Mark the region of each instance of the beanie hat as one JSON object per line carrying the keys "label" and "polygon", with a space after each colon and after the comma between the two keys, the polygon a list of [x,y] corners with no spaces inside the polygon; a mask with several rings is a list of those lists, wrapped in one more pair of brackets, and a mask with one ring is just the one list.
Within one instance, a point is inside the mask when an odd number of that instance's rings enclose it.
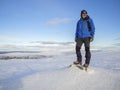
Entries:
{"label": "beanie hat", "polygon": [[81,14],[86,13],[87,15],[87,11],[86,10],[82,10],[81,13]]}

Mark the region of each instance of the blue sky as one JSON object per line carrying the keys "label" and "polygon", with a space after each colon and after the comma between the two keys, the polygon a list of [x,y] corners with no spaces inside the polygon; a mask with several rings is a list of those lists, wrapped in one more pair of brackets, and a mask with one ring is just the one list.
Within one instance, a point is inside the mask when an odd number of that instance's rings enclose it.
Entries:
{"label": "blue sky", "polygon": [[119,46],[120,44],[120,21],[119,17],[120,13],[119,8],[120,10],[120,0],[0,0],[0,43],[3,44],[7,44],[23,42],[40,41],[47,41],[68,42],[73,42],[76,28],[76,24],[80,17],[80,13],[82,9],[84,9],[88,11],[89,16],[93,19],[96,29],[94,42],[92,43],[93,45],[106,46],[115,45]]}

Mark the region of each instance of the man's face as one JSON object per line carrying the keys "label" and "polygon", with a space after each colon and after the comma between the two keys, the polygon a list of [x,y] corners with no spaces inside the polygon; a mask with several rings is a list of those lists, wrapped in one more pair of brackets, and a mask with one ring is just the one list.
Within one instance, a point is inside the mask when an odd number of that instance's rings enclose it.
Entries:
{"label": "man's face", "polygon": [[83,12],[85,13],[82,13],[82,17],[83,19],[87,17],[87,13]]}

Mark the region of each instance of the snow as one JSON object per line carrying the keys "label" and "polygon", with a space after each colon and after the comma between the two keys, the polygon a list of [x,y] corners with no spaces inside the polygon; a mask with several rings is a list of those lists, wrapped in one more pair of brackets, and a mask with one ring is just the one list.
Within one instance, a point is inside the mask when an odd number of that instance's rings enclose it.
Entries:
{"label": "snow", "polygon": [[[0,54],[0,56],[18,56],[22,57],[24,56],[39,55],[43,55],[47,56],[39,59],[16,59],[0,60],[0,90],[120,90],[120,60],[119,55],[120,57],[120,52],[119,50],[115,51],[109,50],[92,50],[92,55],[90,67],[89,66],[88,72],[81,70],[74,66],[70,68],[67,67],[75,60],[76,60],[75,52],[73,51],[49,52],[32,52],[34,53],[26,52],[19,52],[4,53]],[[82,55],[86,52],[83,51]],[[85,58],[83,56],[83,60],[83,62]],[[51,57],[46,57],[48,56],[53,56]]]}

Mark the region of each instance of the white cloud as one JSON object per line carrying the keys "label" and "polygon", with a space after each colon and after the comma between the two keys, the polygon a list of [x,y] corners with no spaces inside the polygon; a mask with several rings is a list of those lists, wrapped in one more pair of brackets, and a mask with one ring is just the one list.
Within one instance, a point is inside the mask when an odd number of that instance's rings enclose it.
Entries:
{"label": "white cloud", "polygon": [[112,45],[119,46],[120,46],[120,43],[119,42]]}
{"label": "white cloud", "polygon": [[119,41],[120,39],[120,37],[118,37],[113,40]]}
{"label": "white cloud", "polygon": [[5,40],[3,41],[12,40],[17,40],[17,38],[9,36],[0,36],[0,40]]}
{"label": "white cloud", "polygon": [[61,50],[66,48],[67,49],[72,49],[74,44],[74,42],[62,42],[48,41],[30,41],[32,42],[20,43],[11,43],[5,44],[7,43],[3,44],[0,44],[0,50],[14,50],[12,51],[17,50],[41,50],[39,51],[43,50],[41,51],[55,50],[59,48],[60,49],[61,47]]}
{"label": "white cloud", "polygon": [[48,21],[47,20],[47,25],[56,25],[66,23],[68,23],[72,20],[68,18],[54,18],[52,19]]}
{"label": "white cloud", "polygon": [[61,42],[49,41],[33,41],[29,43],[35,44],[48,45],[73,45],[75,43],[73,42]]}

